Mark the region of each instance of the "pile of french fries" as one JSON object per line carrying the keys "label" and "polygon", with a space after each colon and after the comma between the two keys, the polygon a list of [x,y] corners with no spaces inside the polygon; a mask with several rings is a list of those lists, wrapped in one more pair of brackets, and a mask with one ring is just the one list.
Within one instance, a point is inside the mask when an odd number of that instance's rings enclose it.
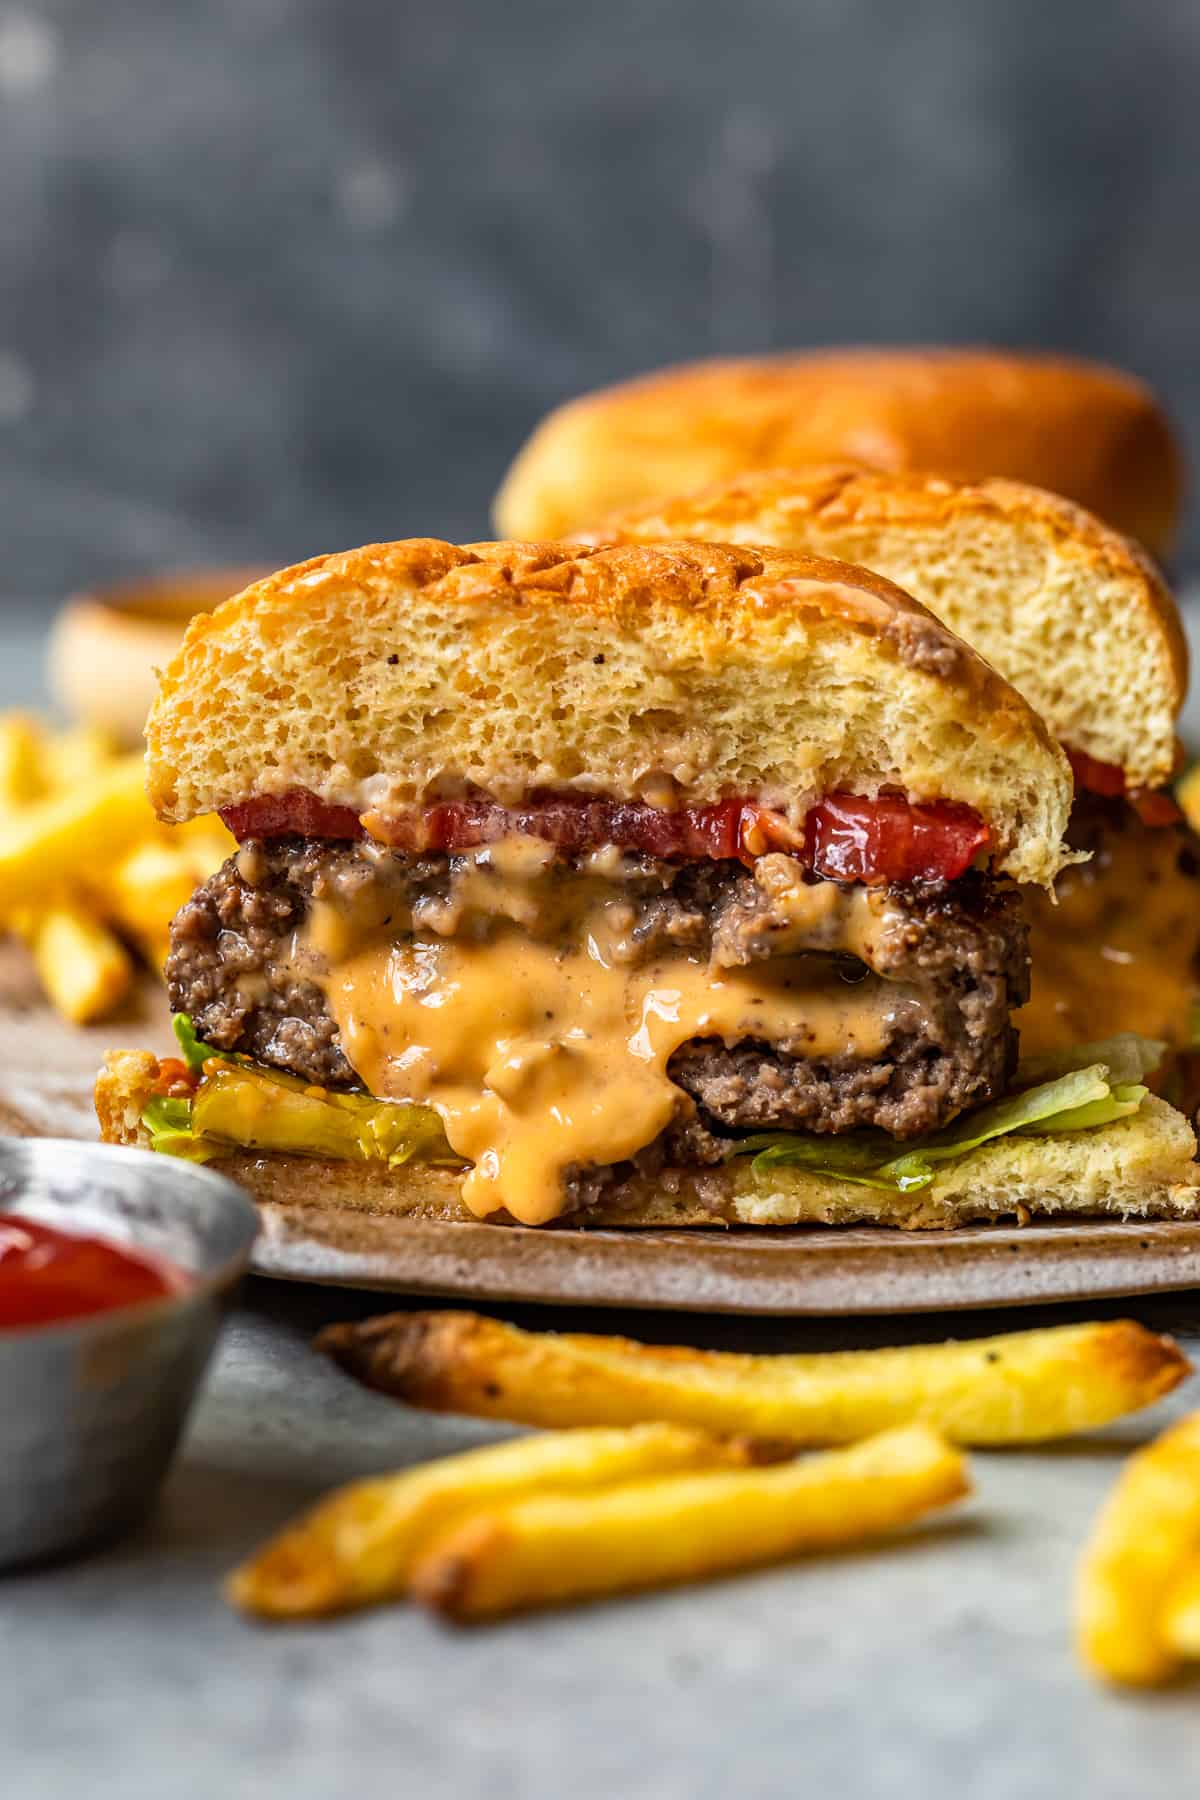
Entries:
{"label": "pile of french fries", "polygon": [[30,948],[45,994],[62,1016],[76,1025],[93,1022],[115,1011],[128,996],[139,959],[157,971],[163,966],[170,920],[196,887],[228,857],[235,842],[215,818],[169,828],[158,822],[145,796],[141,754],[119,754],[101,732],[85,727],[56,732],[23,713],[0,714],[0,932],[17,935]]}
{"label": "pile of french fries", "polygon": [[[419,1407],[544,1427],[540,1433],[352,1485],[331,1496],[233,1573],[227,1590],[234,1605],[265,1619],[311,1618],[410,1597],[456,1623],[484,1620],[536,1607],[685,1581],[882,1537],[968,1495],[972,1485],[963,1449],[1031,1445],[1102,1427],[1163,1397],[1192,1372],[1175,1342],[1128,1320],[1072,1325],[963,1342],[827,1354],[761,1356],[649,1346],[618,1337],[530,1332],[467,1312],[412,1312],[326,1329],[316,1345],[367,1385]],[[1200,1660],[1200,1417],[1197,1413],[1130,1460],[1080,1565],[1076,1612],[1079,1646],[1087,1665],[1108,1680],[1143,1684],[1165,1680],[1186,1660]]]}
{"label": "pile of french fries", "polygon": [[701,1578],[810,1551],[845,1546],[882,1535],[964,1495],[970,1489],[963,1457],[938,1434],[921,1424],[881,1433],[847,1449],[798,1460],[778,1443],[725,1437],[690,1427],[656,1424],[549,1432],[444,1459],[412,1472],[360,1482],[334,1495],[231,1576],[229,1594],[234,1603],[265,1618],[307,1618],[411,1596],[455,1622],[479,1621],[534,1607]]}

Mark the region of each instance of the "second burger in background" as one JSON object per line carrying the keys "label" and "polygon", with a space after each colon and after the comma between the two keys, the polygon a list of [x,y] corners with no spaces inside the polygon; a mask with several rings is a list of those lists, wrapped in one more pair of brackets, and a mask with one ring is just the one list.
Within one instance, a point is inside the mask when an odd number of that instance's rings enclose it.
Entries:
{"label": "second burger in background", "polygon": [[890,471],[935,470],[966,480],[998,475],[1032,483],[1073,499],[1165,560],[1173,547],[1186,483],[1183,453],[1160,403],[1145,384],[1121,370],[1064,356],[970,348],[838,348],[701,362],[664,369],[569,401],[542,421],[514,461],[494,502],[498,530],[514,538],[568,537],[618,509],[759,469],[849,462]]}

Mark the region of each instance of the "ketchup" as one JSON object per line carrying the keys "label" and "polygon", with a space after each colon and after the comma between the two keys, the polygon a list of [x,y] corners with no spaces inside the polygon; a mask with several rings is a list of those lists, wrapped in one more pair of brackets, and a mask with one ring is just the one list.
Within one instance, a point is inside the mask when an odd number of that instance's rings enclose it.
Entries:
{"label": "ketchup", "polygon": [[184,1274],[172,1265],[130,1247],[93,1236],[68,1233],[27,1216],[0,1213],[0,1331],[66,1321],[108,1310],[136,1305],[177,1292],[186,1284]]}

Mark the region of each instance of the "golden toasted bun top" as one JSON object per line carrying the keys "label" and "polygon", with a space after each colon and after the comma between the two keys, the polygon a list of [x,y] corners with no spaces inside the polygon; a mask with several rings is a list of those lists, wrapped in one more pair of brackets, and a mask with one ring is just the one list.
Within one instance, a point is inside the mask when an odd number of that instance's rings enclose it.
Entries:
{"label": "golden toasted bun top", "polygon": [[913,472],[889,474],[843,466],[750,473],[676,497],[639,506],[601,522],[594,535],[602,542],[692,538],[769,546],[856,561],[883,573],[918,598],[1014,683],[1066,746],[1121,768],[1133,788],[1159,786],[1171,777],[1176,751],[1175,724],[1188,687],[1187,647],[1177,607],[1154,564],[1138,546],[1071,502],[1028,485],[1001,479],[966,482]]}
{"label": "golden toasted bun top", "polygon": [[991,827],[997,864],[1022,880],[1049,881],[1058,868],[1072,788],[1064,758],[1033,711],[983,660],[883,576],[808,555],[701,544],[574,546],[496,542],[460,548],[434,540],[412,540],[319,558],[259,582],[193,623],[167,672],[147,726],[149,794],[162,816],[180,820],[260,795],[306,789],[328,803],[376,813],[481,789],[510,806],[537,789],[565,789],[662,804],[698,804],[751,795],[798,821],[825,792],[899,790],[914,800],[952,799],[974,807]]}
{"label": "golden toasted bun top", "polygon": [[1065,494],[1164,557],[1173,543],[1186,482],[1182,451],[1152,391],[1130,375],[1099,365],[1061,357],[973,349],[925,348],[793,353],[677,366],[576,399],[547,416],[513,462],[495,501],[496,526],[508,536],[562,537],[634,503],[768,466],[795,467],[843,460],[888,470],[925,469],[969,479],[999,474]]}

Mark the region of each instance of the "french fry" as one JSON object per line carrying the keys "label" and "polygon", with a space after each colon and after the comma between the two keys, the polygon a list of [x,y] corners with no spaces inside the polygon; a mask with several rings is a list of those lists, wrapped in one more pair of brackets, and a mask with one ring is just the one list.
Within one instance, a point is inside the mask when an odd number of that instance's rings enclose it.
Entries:
{"label": "french fry", "polygon": [[1175,798],[1187,820],[1194,830],[1200,829],[1200,761],[1191,765],[1175,785]]}
{"label": "french fry", "polygon": [[29,906],[22,906],[15,909],[3,923],[0,930],[6,929],[23,942],[27,949],[32,949],[39,922],[46,909]]}
{"label": "french fry", "polygon": [[169,844],[149,840],[136,846],[110,873],[96,898],[146,951],[148,960],[159,951],[172,916],[189,900],[198,880],[188,857]]}
{"label": "french fry", "polygon": [[141,756],[117,757],[108,735],[90,726],[53,734],[22,713],[0,714],[0,930],[14,932],[33,952],[47,996],[68,1019],[81,1024],[99,1017],[124,997],[134,973],[130,958],[107,924],[114,923],[152,967],[161,971],[167,953],[169,920],[237,845],[216,819],[197,820],[172,830],[158,823],[144,794]]}
{"label": "french fry", "polygon": [[205,816],[162,828],[166,840],[172,848],[182,853],[197,883],[204,880],[218,869],[237,848],[237,841],[216,816]]}
{"label": "french fry", "polygon": [[143,787],[143,757],[131,754],[83,778],[69,790],[45,798],[0,822],[0,916],[9,918],[15,909],[44,902],[68,885],[96,869],[111,866],[146,835],[150,815]]}
{"label": "french fry", "polygon": [[481,1512],[445,1535],[419,1560],[411,1578],[414,1597],[447,1618],[464,1623],[600,1595],[689,1581],[814,1551],[870,1540],[966,1495],[970,1485],[963,1457],[929,1428],[918,1425],[887,1432],[851,1447],[764,1470],[674,1476],[631,1483],[590,1495],[545,1494]]}
{"label": "french fry", "polygon": [[54,1006],[73,1023],[86,1024],[104,1015],[129,991],[134,969],[127,951],[105,926],[77,906],[59,905],[48,909],[34,925],[31,948],[41,983]]}
{"label": "french fry", "polygon": [[1119,1684],[1150,1685],[1166,1680],[1179,1669],[1181,1642],[1193,1643],[1196,1562],[1200,1554],[1200,1412],[1189,1416],[1130,1458],[1098,1518],[1078,1570],[1075,1605],[1077,1645],[1084,1662],[1099,1676]]}
{"label": "french fry", "polygon": [[171,946],[169,929],[164,928],[159,934],[148,934],[140,940],[138,947],[150,970],[165,985],[165,969]]}
{"label": "french fry", "polygon": [[53,791],[67,792],[92,779],[102,770],[117,761],[117,750],[113,739],[97,727],[77,726],[67,731],[51,734],[45,741],[44,762],[48,787]]}
{"label": "french fry", "polygon": [[0,716],[0,815],[25,807],[38,799],[46,792],[47,783],[44,771],[45,736],[37,721],[22,713],[12,712]]}
{"label": "french fry", "polygon": [[957,1443],[982,1446],[1037,1442],[1091,1429],[1150,1403],[1179,1383],[1191,1366],[1175,1344],[1129,1320],[1065,1326],[969,1341],[901,1348],[797,1355],[753,1355],[648,1346],[627,1339],[579,1334],[534,1333],[468,1312],[410,1312],[325,1329],[316,1344],[361,1381],[417,1406],[550,1427],[610,1424],[661,1418],[717,1431],[779,1437],[807,1445],[846,1443],[914,1418],[926,1421]]}
{"label": "french fry", "polygon": [[1188,1561],[1172,1582],[1164,1608],[1162,1625],[1164,1638],[1170,1650],[1181,1659],[1188,1661],[1200,1661],[1200,1549]]}
{"label": "french fry", "polygon": [[415,1560],[431,1542],[473,1512],[547,1491],[578,1493],[644,1477],[688,1470],[739,1467],[780,1454],[780,1447],[717,1439],[706,1433],[670,1425],[652,1425],[623,1430],[585,1430],[528,1437],[449,1457],[401,1473],[358,1482],[332,1495],[233,1573],[225,1590],[232,1603],[249,1612],[273,1618],[315,1617],[404,1596]]}

